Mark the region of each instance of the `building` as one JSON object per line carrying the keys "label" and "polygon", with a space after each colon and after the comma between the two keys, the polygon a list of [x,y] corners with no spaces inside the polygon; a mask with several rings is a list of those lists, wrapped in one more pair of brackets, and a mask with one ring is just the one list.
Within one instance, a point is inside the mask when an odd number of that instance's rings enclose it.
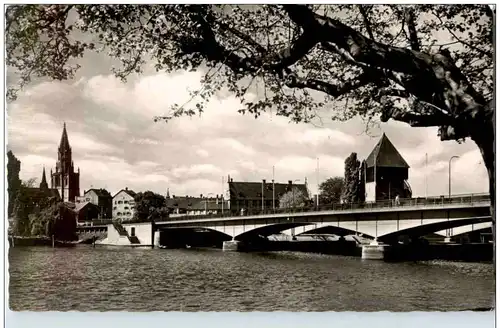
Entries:
{"label": "building", "polygon": [[89,202],[99,207],[99,212],[98,219],[112,219],[113,198],[109,192],[105,189],[99,188],[101,189],[93,189],[95,188],[84,191],[84,195],[80,197],[76,197],[75,202],[78,203],[84,203]]}
{"label": "building", "polygon": [[128,221],[133,219],[135,212],[135,200],[136,193],[126,188],[119,191],[112,199],[113,205],[112,214],[112,218],[117,220],[124,221]]}
{"label": "building", "polygon": [[58,190],[61,196],[61,199],[65,202],[75,202],[76,197],[80,196],[79,183],[80,171],[78,168],[78,172],[75,172],[72,157],[72,150],[70,146],[65,123],[64,123],[62,135],[58,151],[58,159],[55,172],[51,172],[51,188]]}
{"label": "building", "polygon": [[287,184],[262,181],[263,182],[234,182],[232,178],[229,177],[228,185],[229,187],[229,197],[230,209],[233,214],[239,214],[243,210],[249,213],[257,213],[263,211],[273,211],[273,199],[274,201],[274,208],[278,209],[280,197],[284,194],[292,190],[292,188],[296,188],[300,191],[309,199],[309,194],[306,183],[302,184],[294,184],[290,179]]}
{"label": "building", "polygon": [[228,205],[226,201],[224,201],[223,195],[216,195],[216,197],[205,197],[201,194],[200,197],[183,196],[179,197],[174,195],[171,198],[168,194],[166,200],[166,205],[168,208],[171,216],[180,215],[200,215],[221,213],[224,208],[224,211],[228,210]]}
{"label": "building", "polygon": [[393,199],[397,196],[400,198],[411,198],[412,194],[411,188],[408,182],[409,170],[410,167],[384,133],[381,138],[367,158],[363,167],[365,180],[365,184],[366,202],[372,202]]}
{"label": "building", "polygon": [[78,225],[79,224],[83,224],[86,222],[92,221],[98,219],[100,214],[100,207],[90,202],[79,202],[81,203],[76,203],[74,208],[73,211],[75,212]]}
{"label": "building", "polygon": [[23,188],[22,198],[26,204],[29,204],[29,206],[36,206],[34,207],[43,206],[43,202],[47,202],[50,198],[55,198],[55,200],[59,201],[61,200],[60,195],[57,189],[49,188],[46,179],[45,168],[43,168],[42,175],[42,179],[40,184],[38,188],[34,187],[27,188]]}

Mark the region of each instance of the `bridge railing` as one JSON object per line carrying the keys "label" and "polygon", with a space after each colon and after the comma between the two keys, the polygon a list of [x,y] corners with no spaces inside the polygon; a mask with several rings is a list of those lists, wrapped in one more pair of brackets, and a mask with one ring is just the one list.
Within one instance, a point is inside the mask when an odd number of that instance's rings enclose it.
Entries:
{"label": "bridge railing", "polygon": [[483,194],[474,194],[452,195],[452,197],[444,196],[440,196],[402,199],[397,200],[386,200],[374,202],[334,204],[315,206],[306,206],[300,207],[268,209],[263,210],[259,209],[249,209],[241,213],[241,211],[232,209],[226,210],[222,213],[202,215],[187,215],[167,218],[170,221],[181,221],[197,219],[231,217],[243,217],[259,215],[282,214],[305,213],[309,212],[330,211],[345,211],[367,209],[373,209],[392,208],[418,206],[424,207],[427,206],[445,206],[453,204],[470,204],[486,202],[490,202],[489,194],[481,193]]}

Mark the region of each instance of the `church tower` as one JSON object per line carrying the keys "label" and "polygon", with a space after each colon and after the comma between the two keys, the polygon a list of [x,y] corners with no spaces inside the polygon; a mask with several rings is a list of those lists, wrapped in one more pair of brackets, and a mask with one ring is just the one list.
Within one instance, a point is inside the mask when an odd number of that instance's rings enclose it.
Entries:
{"label": "church tower", "polygon": [[62,135],[58,151],[58,160],[56,164],[55,172],[51,173],[51,187],[59,191],[61,198],[64,202],[75,202],[75,197],[80,196],[79,181],[80,172],[75,172],[72,157],[72,151],[70,146],[65,123],[64,123]]}
{"label": "church tower", "polygon": [[43,167],[42,179],[40,185],[40,189],[48,189],[48,184],[46,180],[46,178],[45,167]]}

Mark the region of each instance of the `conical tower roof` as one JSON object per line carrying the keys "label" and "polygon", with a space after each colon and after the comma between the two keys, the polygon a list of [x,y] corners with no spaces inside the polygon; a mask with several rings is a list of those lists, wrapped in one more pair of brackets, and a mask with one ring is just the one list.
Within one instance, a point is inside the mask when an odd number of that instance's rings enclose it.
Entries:
{"label": "conical tower roof", "polygon": [[45,167],[43,167],[42,179],[40,185],[40,189],[48,189],[48,185],[46,179]]}
{"label": "conical tower roof", "polygon": [[61,151],[64,150],[70,150],[69,140],[68,137],[66,129],[66,125],[64,122],[63,130],[62,134],[59,148]]}
{"label": "conical tower roof", "polygon": [[390,167],[409,168],[409,166],[395,147],[392,143],[387,137],[384,132],[383,135],[366,160],[366,164],[368,168],[373,167],[376,162],[377,167]]}

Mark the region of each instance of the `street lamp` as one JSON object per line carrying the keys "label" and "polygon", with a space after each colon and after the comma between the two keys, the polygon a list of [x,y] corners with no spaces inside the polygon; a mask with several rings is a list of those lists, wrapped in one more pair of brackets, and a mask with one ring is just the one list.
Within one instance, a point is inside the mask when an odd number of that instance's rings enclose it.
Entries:
{"label": "street lamp", "polygon": [[449,159],[449,199],[451,199],[451,166],[452,160],[456,158],[457,159],[460,157],[455,155],[453,156]]}
{"label": "street lamp", "polygon": [[[453,159],[457,159],[460,157],[455,155],[453,157],[452,155],[450,159],[449,160],[449,200],[451,204],[451,164]],[[449,238],[451,237],[452,229],[448,229],[447,232],[447,237]],[[448,216],[448,221],[449,219],[449,214]]]}
{"label": "street lamp", "polygon": [[316,169],[317,186],[316,203],[317,210],[319,207],[319,185],[320,187],[319,178],[319,157],[317,157],[317,171]]}
{"label": "street lamp", "polygon": [[[294,184],[296,181],[300,181],[300,179],[294,179],[292,183],[292,204],[293,212],[295,212],[295,193]],[[296,240],[295,233],[295,228],[292,228],[291,230],[292,240]],[[294,223],[294,218],[292,215],[292,223]]]}

